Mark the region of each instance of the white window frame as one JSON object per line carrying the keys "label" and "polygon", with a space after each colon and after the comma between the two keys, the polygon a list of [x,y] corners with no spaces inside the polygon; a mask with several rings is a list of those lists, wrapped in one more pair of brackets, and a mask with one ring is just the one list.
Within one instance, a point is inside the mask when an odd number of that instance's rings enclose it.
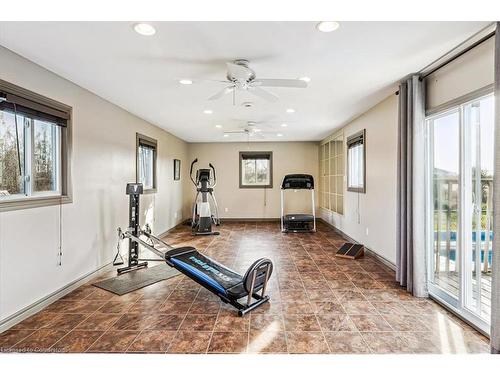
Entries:
{"label": "white window frame", "polygon": [[[484,334],[489,337],[490,323],[467,306],[472,296],[471,284],[461,277],[462,273],[470,275],[472,270],[468,257],[472,252],[468,236],[472,235],[465,230],[465,222],[471,215],[467,207],[463,207],[462,203],[467,199],[468,189],[463,187],[469,183],[469,176],[465,176],[464,170],[468,170],[465,163],[467,162],[465,155],[466,130],[464,125],[465,117],[465,107],[470,104],[492,95],[493,87],[489,85],[434,108],[426,110],[425,126],[426,138],[425,150],[426,156],[426,215],[426,239],[427,275],[429,295],[444,305]],[[459,150],[460,154],[459,173],[459,189],[457,241],[457,247],[461,247],[457,254],[457,261],[461,270],[459,277],[460,290],[457,297],[453,296],[440,286],[434,282],[433,267],[433,256],[428,256],[433,246],[433,207],[432,184],[432,153],[431,144],[432,140],[431,125],[433,121],[452,113],[459,113]]]}

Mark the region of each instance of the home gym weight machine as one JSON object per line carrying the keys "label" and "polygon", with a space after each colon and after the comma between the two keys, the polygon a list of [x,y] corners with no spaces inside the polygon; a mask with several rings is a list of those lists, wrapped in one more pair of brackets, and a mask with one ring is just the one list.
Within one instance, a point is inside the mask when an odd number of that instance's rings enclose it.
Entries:
{"label": "home gym weight machine", "polygon": [[[268,301],[269,297],[266,293],[268,282],[273,270],[272,261],[266,258],[260,258],[251,265],[243,276],[199,252],[194,247],[186,247],[174,248],[151,234],[151,228],[147,225],[141,230],[139,223],[139,204],[140,196],[143,192],[143,186],[139,183],[128,183],[126,189],[126,193],[129,197],[129,226],[125,232],[118,227],[118,237],[117,254],[113,263],[115,265],[121,264],[117,260],[120,256],[120,240],[129,239],[129,249],[128,266],[118,269],[118,274],[137,270],[147,267],[148,263],[139,260],[139,244],[166,261],[168,265],[174,268],[216,295],[224,302],[229,304],[238,309],[238,315],[242,316]],[[166,252],[156,247],[158,244],[167,248]],[[245,298],[247,302],[239,302]],[[146,240],[140,239],[145,236]]]}
{"label": "home gym weight machine", "polygon": [[[197,157],[191,164],[190,171],[190,176],[191,180],[195,186],[197,192],[193,206],[192,218],[191,225],[193,234],[198,235],[219,235],[219,231],[212,231],[212,224],[219,226],[220,222],[217,202],[214,193],[214,189],[217,183],[215,167],[210,162],[209,165],[210,169],[206,168],[197,170],[195,179],[193,176],[193,167],[198,161]],[[215,210],[215,217],[211,212],[211,208],[208,196],[212,197],[213,206]]]}
{"label": "home gym weight machine", "polygon": [[[143,185],[140,183],[128,183],[126,187],[126,194],[129,195],[129,225],[126,231],[122,231],[121,227],[117,228],[118,236],[117,252],[112,265],[122,265],[124,262],[120,252],[120,244],[122,240],[129,239],[128,258],[126,267],[118,268],[117,272],[119,275],[131,271],[147,267],[148,261],[142,261],[139,257],[139,245],[142,245],[164,260],[164,252],[154,247],[155,243],[160,244],[168,249],[173,249],[173,247],[151,234],[151,229],[147,223],[143,229],[140,228],[139,219],[139,203],[140,195],[143,194]],[[146,237],[149,243],[140,238],[141,236]]]}

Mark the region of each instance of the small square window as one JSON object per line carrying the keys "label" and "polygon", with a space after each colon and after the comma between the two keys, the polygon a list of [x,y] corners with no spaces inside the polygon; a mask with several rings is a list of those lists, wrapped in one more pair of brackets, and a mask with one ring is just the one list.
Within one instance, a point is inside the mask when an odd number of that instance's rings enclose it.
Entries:
{"label": "small square window", "polygon": [[363,130],[347,138],[347,155],[348,161],[347,165],[348,169],[347,178],[347,191],[365,193],[366,191],[366,175],[365,171],[366,153],[366,147],[365,130]]}
{"label": "small square window", "polygon": [[157,141],[141,134],[137,133],[137,174],[136,178],[138,183],[142,183],[145,192],[156,192],[156,171],[157,149]]}
{"label": "small square window", "polygon": [[240,174],[239,172],[240,180],[240,188],[272,188],[272,152],[240,152]]}

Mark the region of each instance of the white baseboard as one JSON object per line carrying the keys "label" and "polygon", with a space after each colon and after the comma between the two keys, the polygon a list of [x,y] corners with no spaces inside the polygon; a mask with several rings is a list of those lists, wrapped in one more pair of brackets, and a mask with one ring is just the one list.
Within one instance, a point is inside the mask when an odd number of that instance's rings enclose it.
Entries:
{"label": "white baseboard", "polygon": [[105,268],[112,263],[108,263],[86,274],[74,281],[66,285],[45,297],[37,301],[17,312],[0,321],[0,334],[23,320],[35,314],[62,297],[86,283],[96,276],[98,276]]}

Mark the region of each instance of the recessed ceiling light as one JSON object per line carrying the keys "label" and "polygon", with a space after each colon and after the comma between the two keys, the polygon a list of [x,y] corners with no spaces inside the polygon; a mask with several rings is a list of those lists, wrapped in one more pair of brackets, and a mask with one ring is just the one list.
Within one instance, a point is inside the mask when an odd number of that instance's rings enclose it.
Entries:
{"label": "recessed ceiling light", "polygon": [[228,134],[224,134],[223,137],[229,137],[229,135]]}
{"label": "recessed ceiling light", "polygon": [[204,110],[203,113],[207,114],[211,114],[214,112],[212,110],[208,109],[206,110]]}
{"label": "recessed ceiling light", "polygon": [[151,25],[147,23],[138,23],[134,25],[134,30],[139,34],[145,36],[151,36],[155,34],[156,33],[156,29]]}
{"label": "recessed ceiling light", "polygon": [[222,125],[218,124],[214,126],[216,127],[214,128],[218,128],[218,129],[222,128]]}
{"label": "recessed ceiling light", "polygon": [[319,22],[316,26],[317,29],[322,32],[330,32],[334,31],[338,29],[340,25],[338,22],[334,21],[321,21],[323,22]]}
{"label": "recessed ceiling light", "polygon": [[282,125],[281,123],[281,127],[286,127],[289,125],[285,123],[283,123]]}
{"label": "recessed ceiling light", "polygon": [[294,113],[295,111],[295,109],[291,108],[289,108],[285,111],[288,113]]}
{"label": "recessed ceiling light", "polygon": [[312,78],[305,76],[298,79],[301,80],[307,83],[308,83],[312,80],[310,79]]}
{"label": "recessed ceiling light", "polygon": [[256,132],[261,132],[261,129],[257,128],[254,128],[253,131]]}
{"label": "recessed ceiling light", "polygon": [[185,85],[190,85],[194,82],[192,80],[188,79],[183,79],[179,80],[179,83]]}
{"label": "recessed ceiling light", "polygon": [[277,133],[277,134],[278,137],[282,137],[284,135],[280,133]]}

